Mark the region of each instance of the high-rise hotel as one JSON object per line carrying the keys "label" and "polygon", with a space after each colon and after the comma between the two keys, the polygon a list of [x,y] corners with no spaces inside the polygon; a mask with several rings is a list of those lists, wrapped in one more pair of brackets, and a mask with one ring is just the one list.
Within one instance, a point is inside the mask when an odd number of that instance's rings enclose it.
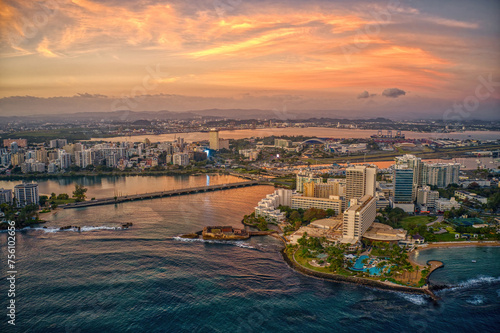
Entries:
{"label": "high-rise hotel", "polygon": [[376,216],[376,198],[370,195],[366,195],[358,199],[351,199],[349,208],[343,213],[343,225],[342,229],[343,233],[342,243],[347,243],[354,244],[358,242],[374,221]]}
{"label": "high-rise hotel", "polygon": [[376,179],[377,171],[376,167],[356,165],[357,166],[350,167],[346,169],[346,193],[345,191],[347,205],[351,199],[358,199],[366,195],[371,195],[369,196],[375,197],[376,187]]}

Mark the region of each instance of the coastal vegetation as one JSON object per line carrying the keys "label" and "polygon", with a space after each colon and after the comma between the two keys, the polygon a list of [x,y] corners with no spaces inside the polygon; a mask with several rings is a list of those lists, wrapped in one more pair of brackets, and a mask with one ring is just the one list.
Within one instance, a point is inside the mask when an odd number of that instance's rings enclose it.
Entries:
{"label": "coastal vegetation", "polygon": [[327,242],[325,238],[309,237],[306,232],[303,237],[299,239],[297,245],[288,245],[285,251],[289,258],[307,269],[319,272],[345,276],[363,278],[382,282],[386,281],[405,286],[419,288],[425,285],[427,276],[430,272],[430,268],[426,266],[420,266],[409,261],[408,253],[406,249],[394,244],[375,242],[366,245],[365,250],[359,249],[349,252],[350,244],[334,244]]}
{"label": "coastal vegetation", "polygon": [[[18,229],[38,224],[44,222],[39,219],[38,211],[39,209],[38,205],[27,205],[19,209],[14,206],[4,203],[0,205],[0,211],[4,214],[5,221],[15,221],[15,227]],[[4,230],[8,228],[8,223],[0,223],[0,230]]]}
{"label": "coastal vegetation", "polygon": [[301,208],[297,209],[293,209],[287,206],[280,206],[277,208],[286,214],[286,221],[289,225],[285,226],[283,231],[286,234],[292,233],[293,231],[297,230],[302,226],[308,225],[312,222],[316,220],[322,219],[335,216],[335,211],[331,209],[324,210],[317,208],[310,208],[305,210]]}
{"label": "coastal vegetation", "polygon": [[252,212],[252,213],[243,217],[242,223],[245,225],[251,226],[256,228],[260,230],[261,231],[267,231],[271,230],[268,227],[268,222],[265,218],[261,216],[259,217],[255,216],[255,212]]}

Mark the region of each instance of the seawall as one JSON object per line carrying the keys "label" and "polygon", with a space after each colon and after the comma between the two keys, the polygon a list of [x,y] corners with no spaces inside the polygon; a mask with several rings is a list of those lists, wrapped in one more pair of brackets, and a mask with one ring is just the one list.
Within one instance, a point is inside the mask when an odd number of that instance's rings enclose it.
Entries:
{"label": "seawall", "polygon": [[311,276],[316,278],[338,282],[348,283],[366,286],[384,290],[389,290],[402,292],[416,294],[428,295],[435,303],[438,299],[430,289],[408,287],[395,285],[390,285],[382,282],[355,277],[344,276],[335,274],[331,274],[314,271],[300,265],[294,260],[290,259],[286,253],[286,249],[282,249],[281,252],[284,259],[291,268],[305,275]]}

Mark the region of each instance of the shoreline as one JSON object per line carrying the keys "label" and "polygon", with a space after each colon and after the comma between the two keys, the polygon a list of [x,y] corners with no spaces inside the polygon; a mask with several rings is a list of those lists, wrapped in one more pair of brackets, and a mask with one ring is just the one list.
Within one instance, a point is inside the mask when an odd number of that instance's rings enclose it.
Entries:
{"label": "shoreline", "polygon": [[338,274],[318,272],[309,269],[297,263],[294,259],[290,259],[286,252],[286,248],[284,248],[280,251],[286,263],[294,270],[304,275],[324,280],[358,285],[375,288],[381,290],[386,290],[397,291],[412,294],[426,295],[430,297],[432,301],[436,303],[439,299],[432,291],[430,284],[428,282],[427,287],[416,288],[407,286],[397,285],[390,282],[371,280],[365,278],[344,276]]}
{"label": "shoreline", "polygon": [[422,247],[418,247],[414,250],[412,252],[419,250],[422,250],[438,248],[452,248],[475,247],[495,247],[500,246],[500,241],[462,241],[458,242],[441,242],[429,243],[425,246]]}
{"label": "shoreline", "polygon": [[[433,290],[437,290],[449,287],[448,286],[432,285],[430,279],[433,272],[444,267],[445,263],[437,259],[428,260],[426,264],[431,266],[431,270],[426,278],[426,286],[419,288],[394,284],[390,282],[373,280],[357,277],[352,277],[329,273],[317,272],[301,265],[289,257],[285,247],[280,251],[286,263],[294,270],[304,275],[320,279],[344,283],[353,284],[370,287],[382,290],[390,290],[413,294],[428,295],[435,304],[440,299],[434,294]],[[409,261],[414,265],[421,267],[426,267],[414,260],[415,251],[436,248],[460,248],[465,247],[500,246],[500,241],[478,242],[445,242],[428,244],[427,246],[418,248],[409,253]]]}

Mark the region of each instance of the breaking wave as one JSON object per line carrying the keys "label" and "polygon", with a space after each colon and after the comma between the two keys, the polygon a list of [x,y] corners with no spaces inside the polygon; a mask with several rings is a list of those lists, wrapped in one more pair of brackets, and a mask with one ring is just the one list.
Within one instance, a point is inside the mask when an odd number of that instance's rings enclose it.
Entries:
{"label": "breaking wave", "polygon": [[86,232],[102,230],[121,230],[123,229],[119,227],[101,226],[83,226],[78,229],[78,227],[74,227],[65,229],[62,229],[54,227],[49,227],[45,228],[41,227],[33,228],[26,228],[20,230],[24,231],[42,231],[46,233],[67,232]]}
{"label": "breaking wave", "polygon": [[413,294],[402,293],[398,293],[399,296],[412,303],[416,305],[423,305],[427,304],[429,298],[427,297],[429,296]]}
{"label": "breaking wave", "polygon": [[483,284],[490,284],[500,282],[500,277],[482,276],[479,277],[470,279],[460,283],[446,290],[452,290],[452,291],[469,288],[477,286]]}
{"label": "breaking wave", "polygon": [[245,242],[241,241],[234,241],[214,240],[206,240],[199,238],[193,238],[195,239],[189,238],[184,238],[177,236],[172,238],[177,241],[188,242],[197,242],[214,244],[218,244],[233,245],[242,248],[254,249],[256,248],[252,246]]}

